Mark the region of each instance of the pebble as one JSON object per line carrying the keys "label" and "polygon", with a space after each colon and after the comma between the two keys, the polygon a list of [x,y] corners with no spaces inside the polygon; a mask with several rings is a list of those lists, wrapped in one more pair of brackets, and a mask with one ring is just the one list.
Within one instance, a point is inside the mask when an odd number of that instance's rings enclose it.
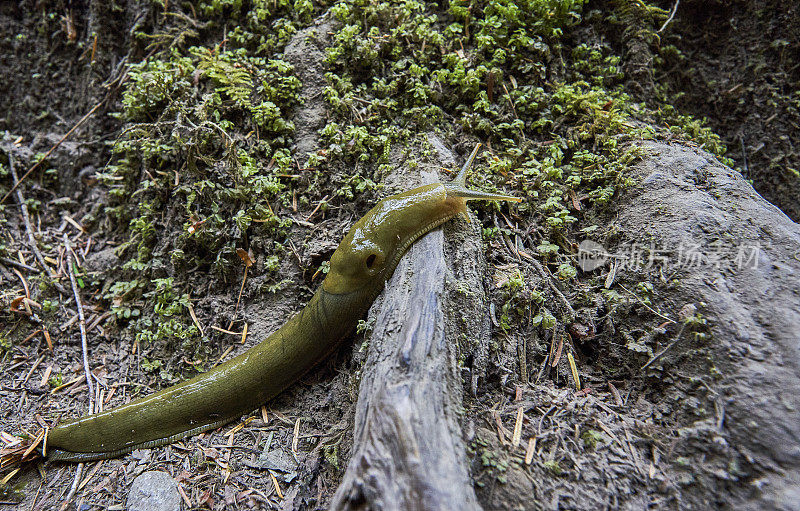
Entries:
{"label": "pebble", "polygon": [[126,510],[131,511],[181,511],[181,501],[176,481],[165,472],[157,471],[149,471],[141,474],[134,481],[129,492],[126,504]]}

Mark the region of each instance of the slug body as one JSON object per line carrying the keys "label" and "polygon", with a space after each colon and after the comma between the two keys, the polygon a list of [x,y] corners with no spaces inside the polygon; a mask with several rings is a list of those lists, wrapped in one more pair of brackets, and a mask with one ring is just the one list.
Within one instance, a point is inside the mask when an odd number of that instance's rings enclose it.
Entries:
{"label": "slug body", "polygon": [[70,421],[56,427],[48,433],[46,454],[49,459],[80,462],[114,457],[138,448],[147,448],[167,444],[190,435],[209,430],[241,417],[274,397],[326,357],[355,326],[371,305],[411,244],[421,236],[462,212],[466,212],[466,199],[518,200],[510,197],[468,190],[463,185],[465,171],[477,153],[477,148],[453,183],[426,185],[382,200],[353,226],[332,255],[329,272],[321,286],[306,306],[277,331],[244,353],[194,378],[116,408]]}

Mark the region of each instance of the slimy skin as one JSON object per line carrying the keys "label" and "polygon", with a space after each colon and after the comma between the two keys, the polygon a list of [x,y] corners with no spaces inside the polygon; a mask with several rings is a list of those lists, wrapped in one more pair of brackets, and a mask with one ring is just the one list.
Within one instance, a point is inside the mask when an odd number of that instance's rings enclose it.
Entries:
{"label": "slimy skin", "polygon": [[427,185],[383,199],[353,226],[332,255],[327,276],[308,304],[277,331],[244,353],[194,378],[112,409],[66,422],[50,430],[47,440],[47,459],[80,462],[116,457],[139,448],[148,448],[167,444],[188,436],[219,427],[257,408],[281,392],[331,353],[364,315],[411,244],[426,233],[466,210],[466,199],[520,200],[512,197],[469,190],[464,185],[466,171],[477,153],[477,146],[453,183]]}

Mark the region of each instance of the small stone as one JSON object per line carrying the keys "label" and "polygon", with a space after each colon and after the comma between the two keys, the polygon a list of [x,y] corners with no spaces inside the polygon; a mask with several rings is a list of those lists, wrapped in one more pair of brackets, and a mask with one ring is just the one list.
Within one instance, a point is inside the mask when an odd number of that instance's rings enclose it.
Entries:
{"label": "small stone", "polygon": [[121,264],[119,258],[116,254],[115,247],[108,247],[96,252],[94,252],[88,255],[84,263],[84,268],[89,272],[102,272],[109,269],[118,267]]}
{"label": "small stone", "polygon": [[298,463],[292,456],[281,449],[275,449],[268,452],[263,452],[259,457],[254,466],[258,466],[259,468],[266,469],[283,473],[282,478],[287,484],[296,478],[297,474],[296,470]]}
{"label": "small stone", "polygon": [[683,306],[678,313],[678,317],[680,321],[685,321],[691,317],[696,313],[697,309],[696,305],[692,303],[688,303]]}
{"label": "small stone", "polygon": [[126,507],[127,511],[181,511],[181,501],[176,482],[167,473],[159,471],[149,471],[141,474],[134,480],[127,498]]}

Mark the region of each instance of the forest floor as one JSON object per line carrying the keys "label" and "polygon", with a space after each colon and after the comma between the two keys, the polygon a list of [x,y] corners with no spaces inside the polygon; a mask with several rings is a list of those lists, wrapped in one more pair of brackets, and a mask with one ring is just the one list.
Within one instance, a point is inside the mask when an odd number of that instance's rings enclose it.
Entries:
{"label": "forest floor", "polygon": [[[644,140],[665,140],[704,149],[751,181],[756,190],[796,221],[800,216],[800,9],[772,2],[735,1],[715,9],[700,1],[620,3],[542,0],[517,2],[238,2],[230,1],[81,3],[55,1],[2,3],[0,17],[0,214],[0,429],[3,443],[86,412],[88,404],[76,294],[83,308],[95,397],[107,408],[193,376],[257,343],[303,306],[321,281],[326,262],[349,226],[399,183],[384,183],[394,167],[419,165],[433,131],[463,159],[478,141],[485,143],[472,184],[527,198],[521,206],[476,206],[490,270],[492,341],[465,356],[463,428],[477,497],[485,509],[733,509],[757,492],[764,467],[741,453],[703,451],[718,440],[702,437],[698,424],[718,419],[717,398],[703,386],[717,377],[708,363],[708,379],[686,376],[674,361],[641,369],[685,327],[697,343],[714,337],[717,321],[656,271],[584,271],[577,262],[577,246],[586,239],[614,248],[647,222],[617,224],[650,161]],[[368,324],[318,368],[243,421],[164,447],[86,465],[77,480],[75,465],[31,463],[15,474],[4,468],[0,508],[57,509],[78,480],[73,507],[122,509],[133,478],[147,470],[165,470],[178,482],[186,508],[321,509],[329,504],[349,459],[360,372],[367,354]],[[489,359],[484,368],[471,365],[482,349]],[[579,391],[567,356],[573,357],[581,380]],[[471,371],[480,376],[476,394],[470,389]],[[242,252],[256,263],[246,273]]]}

